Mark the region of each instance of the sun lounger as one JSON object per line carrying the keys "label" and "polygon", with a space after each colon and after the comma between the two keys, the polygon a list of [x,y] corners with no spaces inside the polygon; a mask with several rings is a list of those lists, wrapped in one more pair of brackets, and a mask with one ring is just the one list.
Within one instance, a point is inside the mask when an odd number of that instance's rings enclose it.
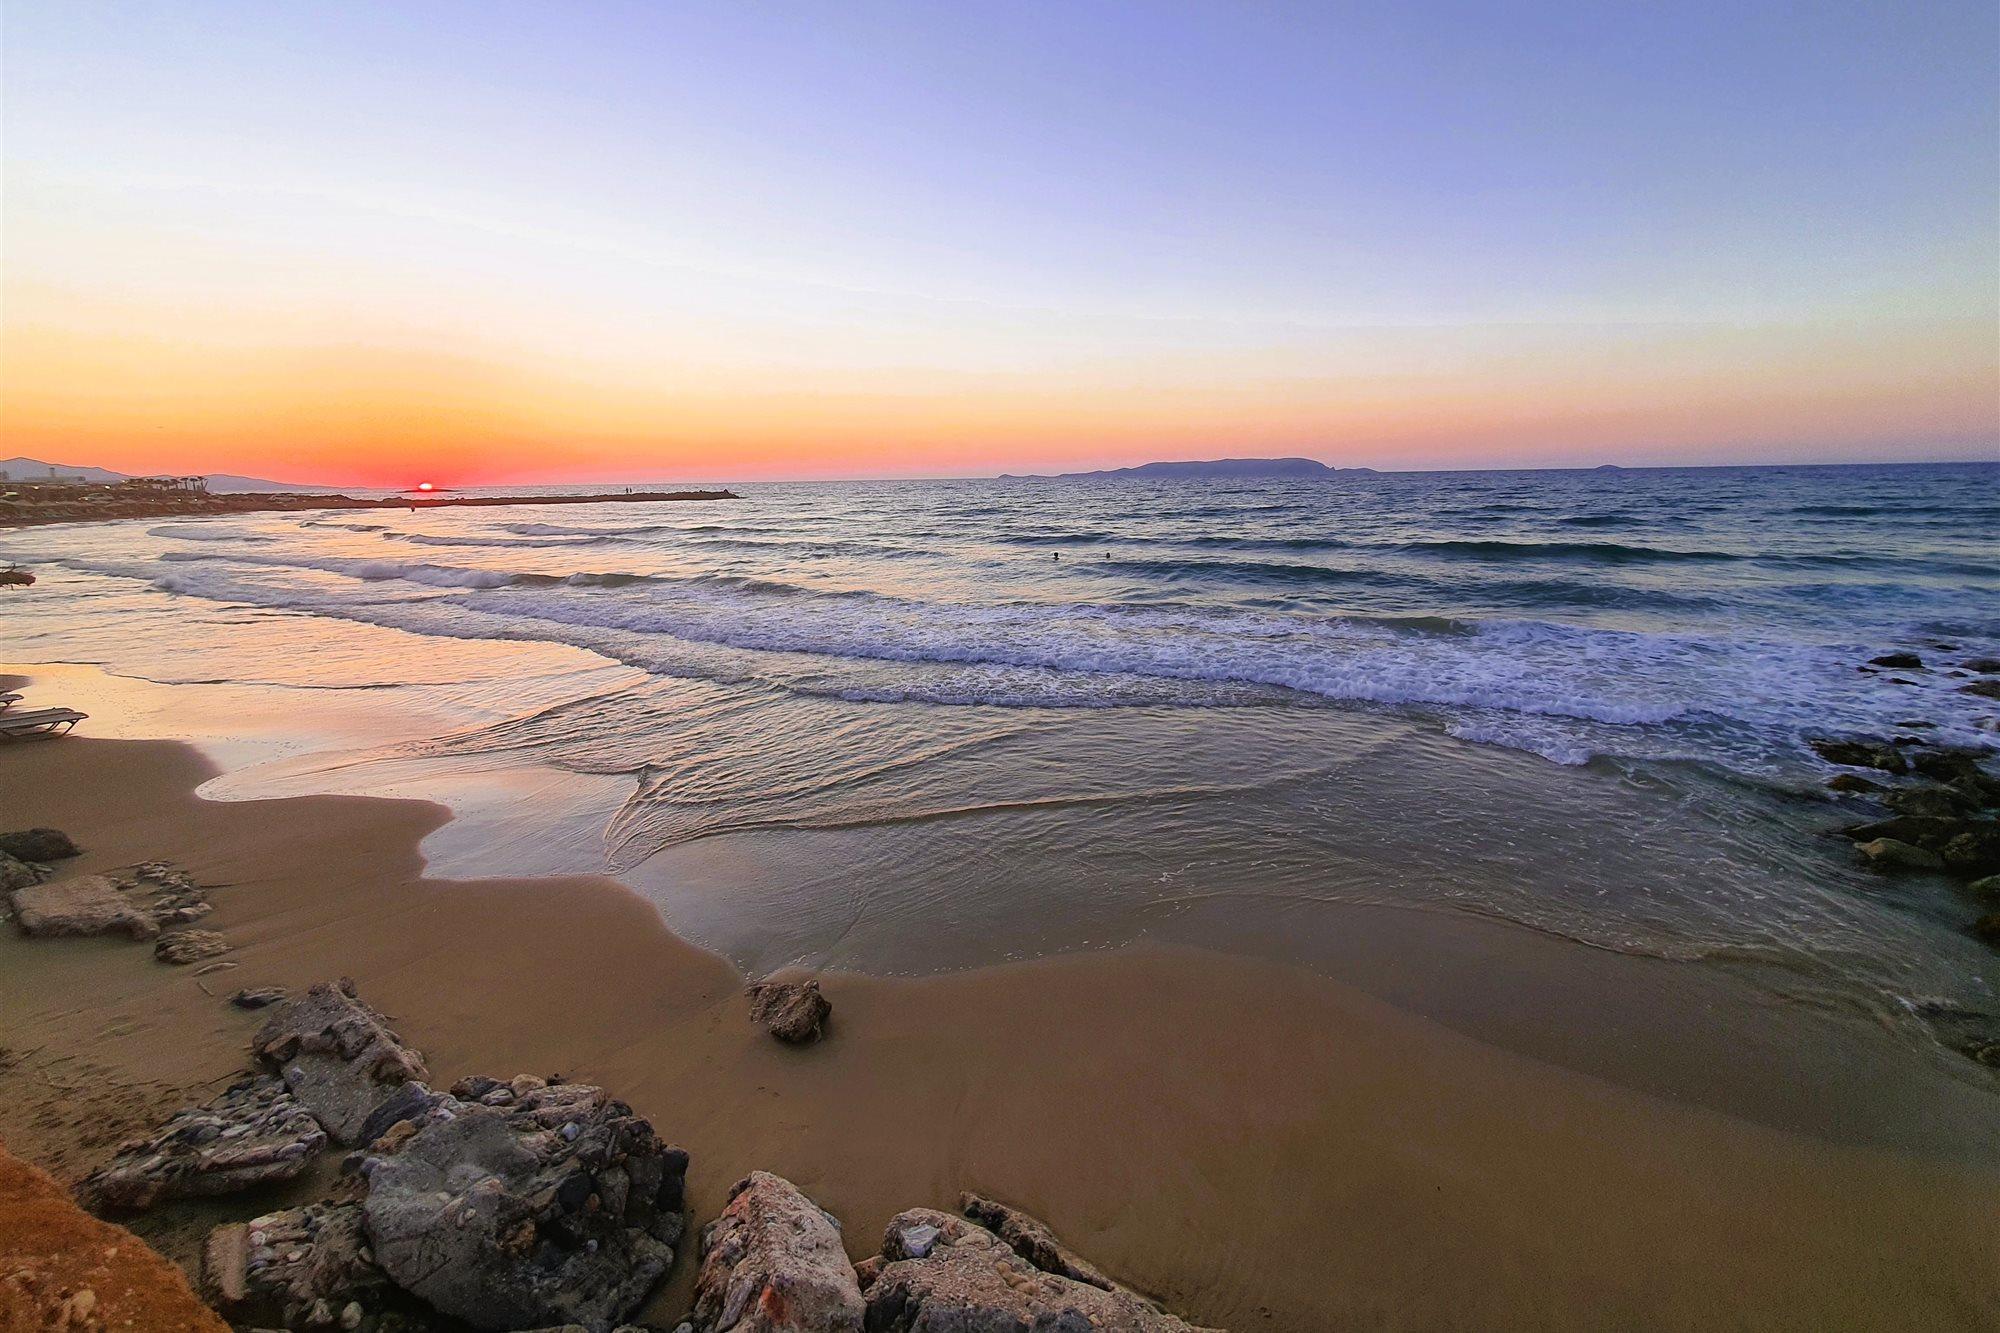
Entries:
{"label": "sun lounger", "polygon": [[10,711],[0,714],[0,740],[22,739],[49,736],[68,731],[78,722],[88,717],[83,713],[69,708],[45,708],[16,712]]}

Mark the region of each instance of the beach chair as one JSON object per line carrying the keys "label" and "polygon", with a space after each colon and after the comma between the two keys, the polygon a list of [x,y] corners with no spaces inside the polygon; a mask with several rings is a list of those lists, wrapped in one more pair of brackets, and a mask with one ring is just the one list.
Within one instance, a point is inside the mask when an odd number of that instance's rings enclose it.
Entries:
{"label": "beach chair", "polygon": [[79,721],[86,719],[87,714],[69,708],[45,708],[19,712],[9,711],[0,714],[0,740],[15,740],[47,737],[68,732]]}

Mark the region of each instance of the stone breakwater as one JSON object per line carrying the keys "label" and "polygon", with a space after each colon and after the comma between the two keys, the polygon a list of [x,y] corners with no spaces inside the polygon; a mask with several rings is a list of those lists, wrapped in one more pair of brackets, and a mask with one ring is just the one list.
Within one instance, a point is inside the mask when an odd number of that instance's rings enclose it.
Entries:
{"label": "stone breakwater", "polygon": [[323,510],[382,509],[415,509],[517,505],[619,503],[740,499],[729,490],[619,492],[582,495],[525,495],[503,496],[430,494],[380,498],[311,493],[210,494],[201,492],[132,491],[117,484],[62,486],[22,486],[0,497],[0,529],[64,522]]}

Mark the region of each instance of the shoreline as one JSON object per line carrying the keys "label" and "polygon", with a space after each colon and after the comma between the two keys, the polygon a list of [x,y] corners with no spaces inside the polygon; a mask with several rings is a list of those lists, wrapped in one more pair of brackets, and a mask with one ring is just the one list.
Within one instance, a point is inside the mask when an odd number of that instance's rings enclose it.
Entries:
{"label": "shoreline", "polygon": [[[13,1056],[0,1076],[0,1139],[71,1182],[137,1130],[238,1068],[255,1018],[226,1005],[229,989],[353,976],[441,1076],[554,1072],[606,1086],[691,1152],[691,1224],[714,1217],[730,1183],[755,1167],[783,1173],[843,1219],[851,1257],[861,1258],[894,1212],[977,1190],[1035,1211],[1083,1253],[1192,1320],[1234,1328],[1309,1329],[1344,1321],[1498,1327],[1613,1322],[1666,1329],[1727,1322],[1975,1328],[2000,1316],[1989,1257],[2000,1236],[1992,1171],[1763,1127],[1630,1090],[1496,1048],[1294,967],[1158,945],[912,980],[826,974],[835,1010],[829,1041],[801,1051],[778,1047],[748,1022],[735,969],[672,935],[649,903],[609,878],[426,881],[418,843],[449,816],[425,803],[338,795],[211,803],[193,793],[216,769],[179,743],[74,739],[0,753],[9,825],[65,826],[87,847],[82,872],[158,857],[181,861],[205,884],[238,968],[198,981],[120,942],[0,940],[0,1014]],[[207,1224],[288,1201],[284,1189],[148,1214],[136,1228],[184,1263]],[[646,1314],[668,1320],[684,1309],[695,1263],[683,1254]]]}

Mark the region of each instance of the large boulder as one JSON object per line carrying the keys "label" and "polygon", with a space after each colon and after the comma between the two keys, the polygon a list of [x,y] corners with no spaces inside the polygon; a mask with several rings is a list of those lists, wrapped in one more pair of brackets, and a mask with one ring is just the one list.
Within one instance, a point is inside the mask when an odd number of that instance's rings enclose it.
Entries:
{"label": "large boulder", "polygon": [[327,1139],[321,1128],[276,1076],[256,1075],[234,1084],[205,1105],[179,1110],[152,1135],[123,1143],[110,1163],[89,1175],[78,1187],[79,1197],[89,1208],[139,1210],[169,1199],[230,1193],[262,1184],[291,1179],[303,1173]]}
{"label": "large boulder", "polygon": [[361,1134],[370,1117],[407,1082],[424,1080],[428,1075],[420,1055],[391,1030],[382,1016],[357,998],[353,981],[343,978],[337,983],[314,983],[303,996],[277,1005],[252,1041],[254,1056],[279,1072],[290,1089],[335,1140],[347,1146],[365,1142]]}
{"label": "large boulder", "polygon": [[17,925],[30,936],[44,937],[118,934],[140,941],[158,936],[160,926],[143,908],[122,892],[118,883],[107,876],[88,875],[23,886],[9,893]]}
{"label": "large boulder", "polygon": [[802,982],[760,982],[748,987],[751,1020],[763,1027],[779,1040],[791,1044],[806,1044],[820,1040],[832,1006],[821,993],[816,979]]}
{"label": "large boulder", "polygon": [[681,1233],[686,1152],[661,1143],[649,1122],[599,1088],[522,1078],[508,1082],[471,1079],[381,1140],[362,1168],[370,1183],[363,1213],[376,1260],[393,1281],[441,1311],[482,1329],[516,1329],[572,1323],[603,1333],[644,1299],[668,1268]]}
{"label": "large boulder", "polygon": [[758,1170],[732,1186],[728,1207],[701,1231],[702,1259],[690,1321],[696,1333],[863,1333],[864,1305],[854,1270],[843,1248],[837,1221],[784,1178]]}
{"label": "large boulder", "polygon": [[80,855],[80,850],[67,835],[57,829],[39,828],[0,833],[0,852],[24,861],[47,862]]}
{"label": "large boulder", "polygon": [[964,1218],[920,1207],[900,1213],[888,1226],[881,1255],[862,1266],[869,1276],[864,1289],[867,1333],[1172,1333],[1190,1333],[1196,1328],[1132,1292],[1114,1286],[1111,1290],[1040,1268],[995,1233]]}

